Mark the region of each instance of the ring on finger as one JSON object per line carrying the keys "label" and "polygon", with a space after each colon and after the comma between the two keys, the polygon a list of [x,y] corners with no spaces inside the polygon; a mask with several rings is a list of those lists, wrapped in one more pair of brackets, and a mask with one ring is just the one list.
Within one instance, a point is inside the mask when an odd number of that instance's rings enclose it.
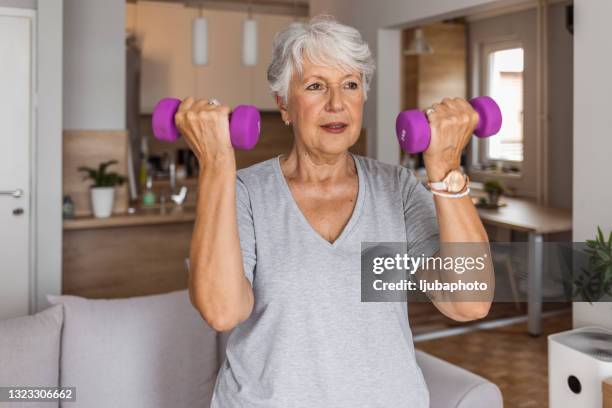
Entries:
{"label": "ring on finger", "polygon": [[431,107],[429,108],[425,111],[425,114],[428,116],[435,112],[435,109]]}
{"label": "ring on finger", "polygon": [[220,104],[220,103],[217,99],[213,98],[208,101],[209,106],[210,105],[212,105],[219,106]]}

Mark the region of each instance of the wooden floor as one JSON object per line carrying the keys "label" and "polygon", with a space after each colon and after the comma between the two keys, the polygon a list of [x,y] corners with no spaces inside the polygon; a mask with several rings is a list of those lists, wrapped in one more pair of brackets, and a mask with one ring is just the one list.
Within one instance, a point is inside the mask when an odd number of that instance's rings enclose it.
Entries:
{"label": "wooden floor", "polygon": [[486,378],[500,387],[503,395],[505,408],[548,408],[547,357],[547,335],[553,333],[571,329],[571,308],[561,313],[543,320],[543,334],[537,337],[533,337],[527,334],[526,322],[499,328],[479,331],[416,343],[417,348],[464,368]]}
{"label": "wooden floor", "polygon": [[[471,322],[465,323],[455,321],[441,314],[431,302],[415,302],[409,304],[408,309],[410,325],[413,335],[423,334],[451,328],[459,327],[472,324]],[[527,307],[526,303],[502,303],[496,302],[492,306],[490,311],[486,318],[478,321],[480,322],[527,315]],[[543,311],[567,309],[571,307],[571,303],[543,303]]]}

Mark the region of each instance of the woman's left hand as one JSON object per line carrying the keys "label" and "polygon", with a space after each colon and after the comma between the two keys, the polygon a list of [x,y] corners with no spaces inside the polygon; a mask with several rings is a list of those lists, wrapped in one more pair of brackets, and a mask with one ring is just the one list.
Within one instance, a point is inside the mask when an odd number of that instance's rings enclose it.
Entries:
{"label": "woman's left hand", "polygon": [[429,147],[424,153],[424,160],[429,180],[433,182],[441,181],[449,171],[459,168],[462,151],[469,141],[478,123],[478,114],[466,100],[461,98],[444,98],[441,103],[436,103],[432,105],[433,112],[427,114],[431,131],[431,139]]}

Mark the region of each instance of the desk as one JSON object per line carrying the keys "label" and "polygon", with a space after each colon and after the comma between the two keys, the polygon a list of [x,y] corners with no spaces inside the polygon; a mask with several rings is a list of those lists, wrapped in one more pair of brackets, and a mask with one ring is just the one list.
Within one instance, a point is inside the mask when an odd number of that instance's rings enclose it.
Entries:
{"label": "desk", "polygon": [[526,199],[504,197],[502,201],[508,204],[498,209],[487,209],[479,208],[478,211],[483,223],[491,225],[528,233],[529,239],[528,282],[528,332],[532,335],[539,335],[541,331],[542,297],[542,276],[544,265],[542,242],[544,234],[572,231],[572,215],[571,210],[543,206]]}

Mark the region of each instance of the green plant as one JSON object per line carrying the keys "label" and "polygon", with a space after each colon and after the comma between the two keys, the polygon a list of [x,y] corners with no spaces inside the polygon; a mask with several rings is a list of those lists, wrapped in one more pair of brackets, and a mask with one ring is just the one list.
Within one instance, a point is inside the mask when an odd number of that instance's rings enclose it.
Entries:
{"label": "green plant", "polygon": [[581,267],[582,273],[574,282],[574,297],[580,296],[582,299],[591,303],[599,300],[606,295],[612,296],[612,230],[606,242],[601,229],[599,226],[595,240],[586,240],[587,249],[584,252],[589,256],[588,265],[588,270]]}
{"label": "green plant", "polygon": [[111,161],[104,162],[100,164],[97,170],[86,166],[79,166],[78,171],[84,172],[88,173],[84,176],[83,180],[91,179],[94,183],[91,187],[112,187],[118,185],[122,185],[126,181],[125,177],[115,172],[107,172],[107,168],[112,165],[118,163],[116,160],[109,160]]}
{"label": "green plant", "polygon": [[500,182],[496,180],[490,180],[484,183],[484,189],[486,193],[491,194],[499,194],[499,195],[503,194],[505,190]]}

